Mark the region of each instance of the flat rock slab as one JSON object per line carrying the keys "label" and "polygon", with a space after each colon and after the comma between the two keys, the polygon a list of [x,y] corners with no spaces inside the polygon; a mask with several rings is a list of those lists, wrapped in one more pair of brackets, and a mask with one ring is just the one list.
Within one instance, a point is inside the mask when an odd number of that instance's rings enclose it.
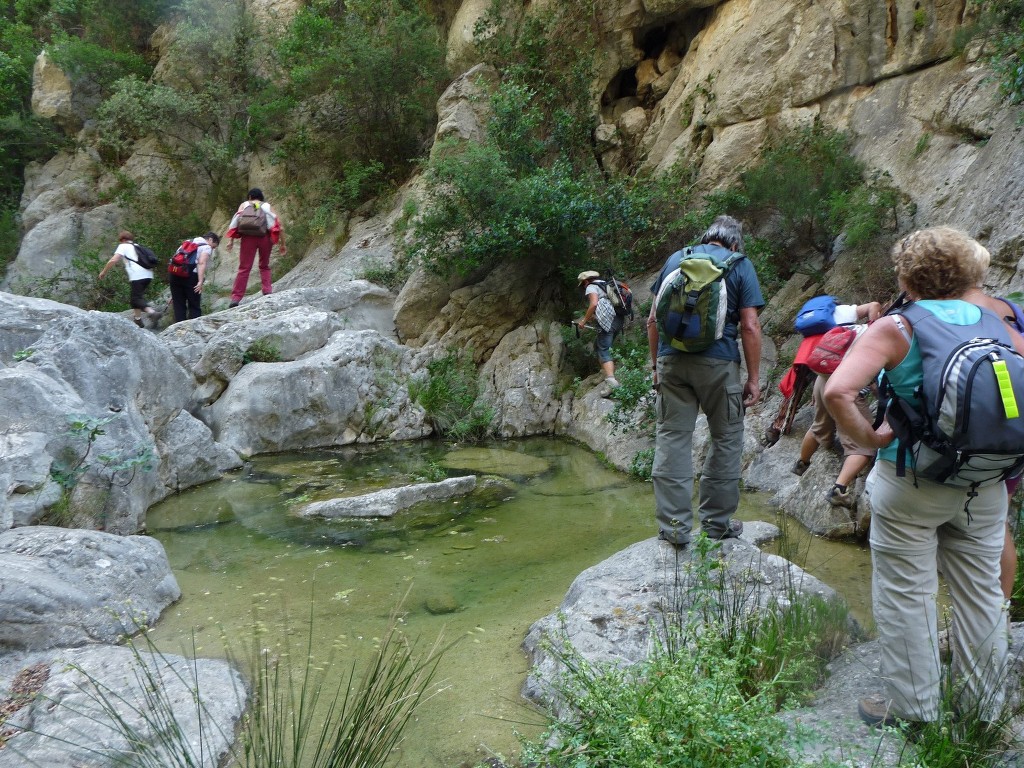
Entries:
{"label": "flat rock slab", "polygon": [[38,526],[13,529],[0,534],[0,647],[32,649],[65,648],[94,643],[113,643],[155,621],[164,609],[182,595],[161,544],[149,536],[120,536],[98,531]]}
{"label": "flat rock slab", "polygon": [[471,471],[480,474],[490,474],[504,476],[532,476],[542,474],[551,468],[551,463],[544,459],[508,450],[476,447],[478,448],[462,448],[448,453],[440,462],[442,466],[452,469]]}
{"label": "flat rock slab", "polygon": [[0,754],[0,768],[65,768],[76,765],[103,768],[127,765],[189,765],[198,768],[215,768],[223,763],[248,700],[243,678],[226,661],[209,659],[192,660],[169,654],[156,654],[127,647],[95,645],[84,648],[0,655],[0,704],[9,715],[5,723],[8,739]]}
{"label": "flat rock slab", "polygon": [[442,501],[471,493],[476,488],[477,480],[475,475],[447,479],[434,483],[426,483],[381,490],[372,493],[311,503],[298,510],[298,514],[303,517],[334,518],[388,518],[419,503]]}

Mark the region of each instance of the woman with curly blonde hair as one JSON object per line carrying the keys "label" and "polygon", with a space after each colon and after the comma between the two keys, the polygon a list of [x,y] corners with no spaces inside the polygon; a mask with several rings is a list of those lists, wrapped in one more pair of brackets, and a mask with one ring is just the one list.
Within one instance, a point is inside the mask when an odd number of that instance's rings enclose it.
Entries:
{"label": "woman with curly blonde hair", "polygon": [[[877,462],[867,485],[872,508],[870,539],[873,563],[873,607],[879,638],[884,694],[860,700],[857,711],[869,725],[901,721],[932,722],[939,718],[940,680],[936,607],[939,567],[942,571],[954,606],[951,639],[954,672],[961,693],[957,707],[986,721],[998,720],[1004,699],[1004,676],[1007,653],[1006,617],[999,575],[1008,499],[1002,482],[974,489],[968,514],[966,502],[972,490],[915,477],[913,471],[897,477],[895,435],[886,421],[876,428],[855,407],[856,394],[884,371],[898,396],[908,399],[923,380],[922,360],[911,322],[898,314],[883,317],[863,333],[827,384],[824,398],[837,423],[859,444],[879,448]],[[950,226],[915,231],[898,242],[892,251],[899,287],[921,307],[948,324],[967,325],[977,322],[984,310],[965,298],[984,278],[984,268],[976,255],[976,241]],[[1024,355],[1024,340],[1012,333],[1016,350]]]}

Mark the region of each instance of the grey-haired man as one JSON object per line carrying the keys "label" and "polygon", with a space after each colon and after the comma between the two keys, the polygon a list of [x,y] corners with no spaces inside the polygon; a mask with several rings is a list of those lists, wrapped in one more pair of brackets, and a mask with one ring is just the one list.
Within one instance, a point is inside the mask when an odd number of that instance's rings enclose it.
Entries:
{"label": "grey-haired man", "polygon": [[[692,436],[699,409],[706,414],[711,438],[700,481],[699,516],[703,530],[712,539],[736,538],[742,531],[742,523],[732,518],[738,506],[745,408],[754,404],[759,396],[759,365],[761,353],[761,329],[757,312],[765,304],[754,268],[746,257],[738,260],[727,275],[728,312],[723,337],[702,352],[688,353],[675,349],[658,334],[654,303],[646,323],[657,392],[657,420],[655,454],[652,474],[660,538],[682,548],[691,541],[693,477]],[[730,216],[718,216],[693,250],[715,253],[725,260],[743,246],[742,225]],[[679,267],[682,251],[670,255],[651,290],[656,296],[665,278]],[[744,383],[740,379],[740,342],[748,374]]]}

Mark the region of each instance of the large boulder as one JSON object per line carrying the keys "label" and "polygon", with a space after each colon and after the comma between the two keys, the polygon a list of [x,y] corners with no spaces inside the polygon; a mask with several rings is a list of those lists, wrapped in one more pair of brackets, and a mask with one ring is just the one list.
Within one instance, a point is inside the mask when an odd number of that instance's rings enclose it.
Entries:
{"label": "large boulder", "polygon": [[[444,348],[463,350],[471,354],[477,364],[486,361],[506,334],[530,321],[537,315],[549,314],[561,284],[553,265],[540,263],[511,262],[498,264],[485,275],[448,293],[446,303],[439,302],[433,296],[439,287],[443,289],[444,281],[410,281],[403,287],[396,304],[395,320],[400,340],[411,346],[439,345]],[[424,301],[415,297],[430,294]]]}
{"label": "large boulder", "polygon": [[249,698],[242,676],[226,660],[190,659],[149,650],[105,645],[53,651],[0,655],[0,691],[5,718],[4,749],[0,751],[0,768],[88,766],[95,768],[115,768],[141,760],[150,765],[188,765],[197,768],[214,768],[224,763]]}
{"label": "large boulder", "polygon": [[247,456],[256,453],[345,444],[378,439],[416,439],[432,433],[422,408],[410,400],[407,385],[413,370],[410,352],[374,330],[336,332],[325,346],[294,361],[247,364],[234,376],[224,393],[202,413],[218,441]]}
{"label": "large boulder", "polygon": [[[221,471],[241,465],[236,453],[215,443],[209,429],[188,412],[195,386],[192,376],[175,360],[165,342],[116,315],[79,310],[50,302],[0,293],[0,316],[7,334],[0,346],[0,387],[6,407],[0,415],[0,431],[13,452],[4,492],[4,525],[33,523],[60,501],[66,521],[128,535],[143,529],[146,508],[184,486],[219,478]],[[134,466],[118,467],[124,461],[134,459]]]}
{"label": "large boulder", "polygon": [[502,338],[494,352],[481,369],[482,396],[494,409],[493,429],[500,437],[518,437],[555,432],[560,400],[558,387],[564,349],[557,324],[539,321],[512,331]]}
{"label": "large boulder", "polygon": [[179,598],[181,594],[161,544],[147,536],[121,536],[95,531],[34,526],[0,532],[0,647],[36,650],[99,643],[114,643],[156,621],[164,609]]}
{"label": "large boulder", "polygon": [[711,572],[691,548],[680,550],[655,538],[637,543],[583,572],[575,579],[557,610],[533,624],[523,644],[533,667],[524,685],[523,693],[528,699],[560,709],[560,702],[551,685],[561,670],[561,663],[551,649],[566,642],[589,663],[633,664],[646,658],[656,635],[677,615],[684,614],[701,596],[701,585],[720,576],[722,592],[720,606],[741,605],[744,611],[758,611],[788,600],[795,594],[835,599],[835,591],[787,560],[761,552],[756,546],[740,539],[723,542],[720,555],[724,568]]}

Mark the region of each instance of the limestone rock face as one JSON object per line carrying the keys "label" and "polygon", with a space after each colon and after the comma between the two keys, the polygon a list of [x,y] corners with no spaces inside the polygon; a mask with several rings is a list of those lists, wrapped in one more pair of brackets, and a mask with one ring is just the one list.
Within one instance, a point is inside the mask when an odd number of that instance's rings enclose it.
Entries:
{"label": "limestone rock face", "polygon": [[[438,284],[445,285],[443,280],[417,282],[411,279],[399,295],[395,319],[400,339],[408,345],[417,347],[432,344],[469,351],[478,363],[487,360],[505,334],[527,322],[551,300],[557,285],[552,267],[540,264],[505,263],[498,265],[478,282],[452,289],[445,305],[431,313],[430,309],[439,303],[436,292]],[[531,275],[530,280],[522,279],[523,275]]]}
{"label": "limestone rock face", "polygon": [[455,73],[463,72],[472,66],[479,60],[477,54],[474,38],[474,29],[478,21],[485,16],[492,6],[491,0],[463,0],[459,6],[448,33],[446,60],[448,68]]}
{"label": "limestone rock face", "polygon": [[485,135],[486,123],[489,112],[489,94],[499,82],[499,74],[491,65],[480,64],[473,67],[454,81],[446,90],[438,100],[437,106],[438,118],[431,155],[435,155],[439,142],[446,140],[459,140],[481,142]]}
{"label": "limestone rock face", "polygon": [[96,643],[114,643],[156,620],[164,609],[181,595],[162,546],[153,538],[142,536],[118,536],[102,532],[33,526],[0,533],[0,596],[0,647],[36,650]]}
{"label": "limestone rock face", "polygon": [[495,409],[494,425],[497,434],[503,437],[517,437],[548,433],[554,430],[560,399],[557,386],[564,350],[557,324],[537,322],[512,331],[502,339],[480,373],[484,397]]}
{"label": "limestone rock face", "polygon": [[68,132],[73,133],[81,127],[84,118],[75,109],[73,102],[73,88],[70,80],[61,68],[57,66],[44,49],[37,57],[33,68],[32,111],[37,116],[53,120]]}

